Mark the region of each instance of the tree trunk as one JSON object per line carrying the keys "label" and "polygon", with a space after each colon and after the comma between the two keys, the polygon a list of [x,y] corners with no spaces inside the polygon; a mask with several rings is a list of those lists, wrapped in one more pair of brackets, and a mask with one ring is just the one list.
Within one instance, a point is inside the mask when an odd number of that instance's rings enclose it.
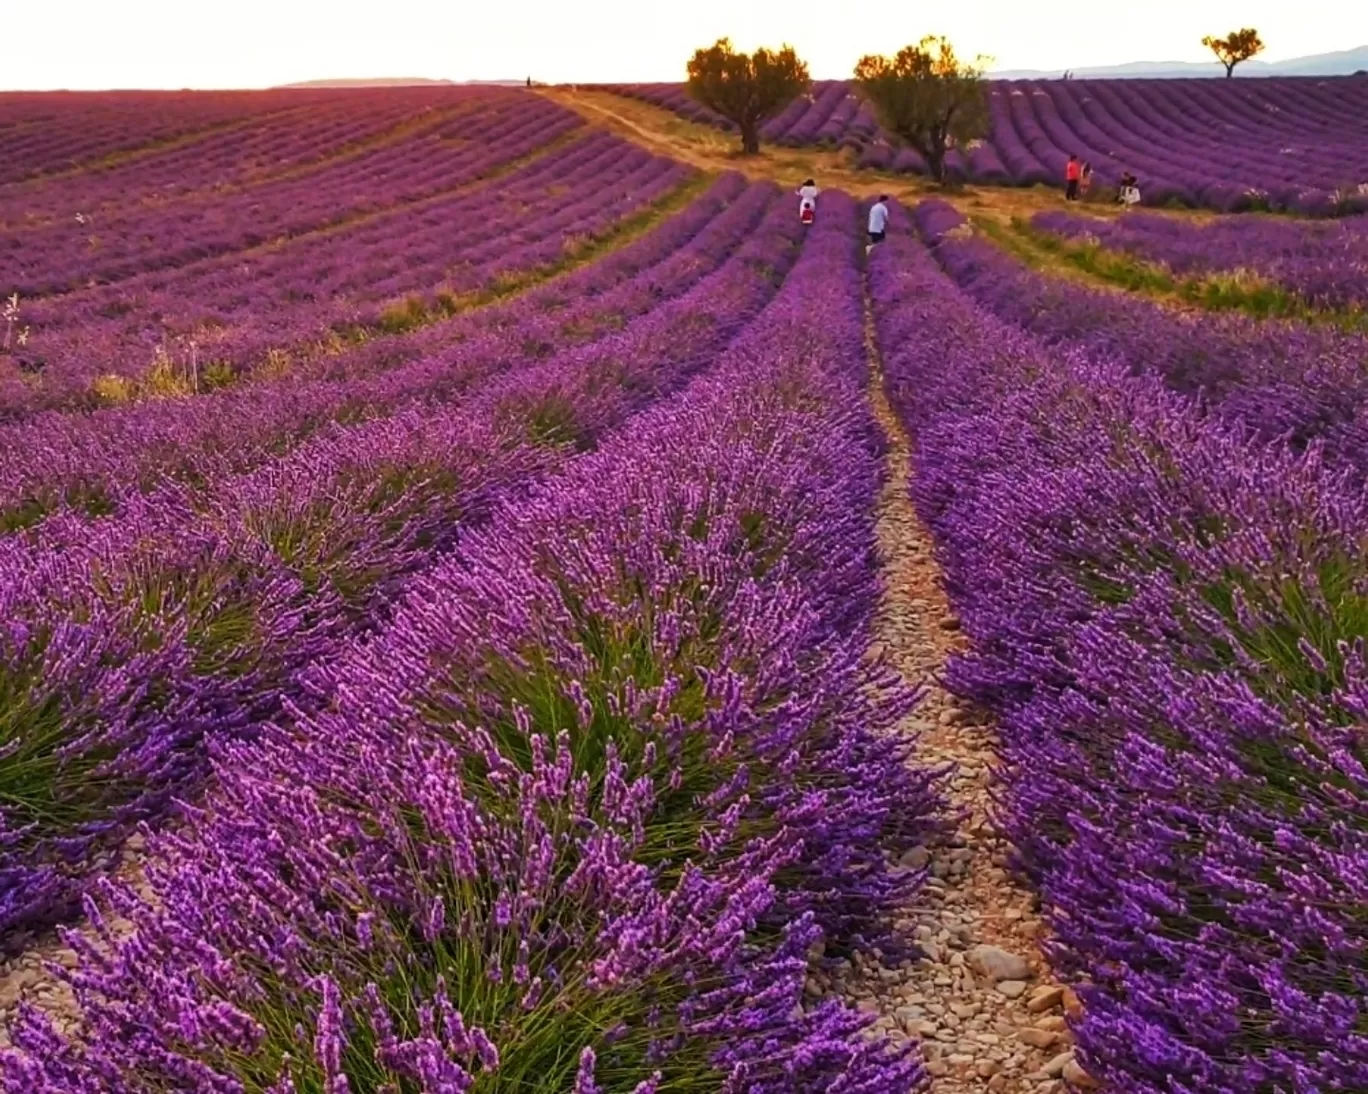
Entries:
{"label": "tree trunk", "polygon": [[759,153],[759,144],[758,123],[752,122],[742,122],[740,126],[743,154],[754,155]]}
{"label": "tree trunk", "polygon": [[944,143],[933,141],[924,152],[932,179],[937,183],[943,185],[945,181],[945,158],[947,149]]}
{"label": "tree trunk", "polygon": [[1229,79],[1233,77],[1233,73],[1235,65],[1234,63],[1228,63],[1226,66],[1226,78]]}

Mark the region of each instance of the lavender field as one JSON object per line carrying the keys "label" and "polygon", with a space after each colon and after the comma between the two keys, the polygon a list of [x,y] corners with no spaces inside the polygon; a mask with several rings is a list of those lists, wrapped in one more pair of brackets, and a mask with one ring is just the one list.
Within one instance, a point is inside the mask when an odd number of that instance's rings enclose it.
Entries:
{"label": "lavender field", "polygon": [[[0,284],[15,294],[0,356],[0,1090],[30,1094],[429,1094],[512,1090],[562,1094],[892,1094],[1101,1089],[1118,1094],[1297,1094],[1368,1089],[1368,669],[1364,665],[1368,338],[1347,327],[1210,312],[1065,280],[1019,263],[944,201],[893,207],[887,242],[865,250],[866,201],[829,189],[806,228],[788,186],[670,161],[589,124],[552,97],[508,89],[422,89],[134,97],[0,96],[0,146],[26,157],[0,185]],[[1040,231],[1091,237],[1175,269],[1254,269],[1319,307],[1360,306],[1353,224],[1263,220],[1262,234],[1143,216],[1041,220]]]}
{"label": "lavender field", "polygon": [[1222,218],[1199,224],[1167,217],[1139,214],[1110,220],[1046,211],[1033,217],[1033,226],[1066,239],[1094,244],[1157,264],[1178,277],[1240,280],[1288,298],[1309,309],[1361,312],[1368,308],[1368,216],[1348,217],[1329,222],[1266,218]]}
{"label": "lavender field", "polygon": [[[1231,212],[1262,208],[1318,217],[1368,212],[1368,77],[1285,78],[1230,81],[1198,79],[987,81],[992,127],[988,140],[950,151],[946,169],[954,177],[981,185],[1062,186],[1066,162],[1071,153],[1091,163],[1102,185],[1114,188],[1127,170],[1139,177],[1143,201],[1151,205],[1177,204]],[[927,167],[915,150],[894,147],[868,106],[845,81],[823,81],[764,126],[763,139],[782,145],[848,149],[862,168],[924,175]],[[691,100],[680,84],[608,85],[605,89],[653,104],[706,124],[728,129],[731,124]]]}

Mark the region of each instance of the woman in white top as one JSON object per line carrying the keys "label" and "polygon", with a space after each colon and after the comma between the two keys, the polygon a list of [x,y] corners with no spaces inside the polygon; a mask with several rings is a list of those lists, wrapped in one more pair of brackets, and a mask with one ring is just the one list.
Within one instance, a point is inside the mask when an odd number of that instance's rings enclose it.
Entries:
{"label": "woman in white top", "polygon": [[806,221],[815,218],[815,204],[819,191],[812,179],[807,179],[796,193],[800,198],[800,218]]}

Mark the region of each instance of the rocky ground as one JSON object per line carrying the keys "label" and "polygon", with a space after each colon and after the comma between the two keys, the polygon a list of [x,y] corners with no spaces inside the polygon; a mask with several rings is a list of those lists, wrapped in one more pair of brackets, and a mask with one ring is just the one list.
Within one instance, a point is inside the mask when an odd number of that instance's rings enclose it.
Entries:
{"label": "rocky ground", "polygon": [[[0,957],[0,1049],[11,1047],[9,1028],[22,1002],[27,1002],[48,1013],[59,1028],[70,1029],[77,1023],[79,1012],[75,998],[69,987],[55,974],[60,967],[75,968],[78,960],[76,952],[54,933],[36,941],[20,953],[7,959]],[[123,845],[121,862],[115,877],[138,886],[147,900],[151,897],[141,884],[144,841],[143,835],[134,835]],[[109,924],[117,937],[132,929],[131,924],[114,916]],[[6,1093],[0,1081],[0,1094]]]}
{"label": "rocky ground", "polygon": [[925,956],[894,969],[842,962],[832,971],[814,972],[809,992],[840,995],[878,1018],[875,1027],[894,1039],[918,1042],[932,1078],[931,1094],[983,1091],[1037,1094],[1096,1086],[1075,1059],[1067,1020],[1079,1005],[1071,990],[1053,979],[1038,946],[1044,928],[1031,895],[1006,869],[1009,847],[993,826],[991,801],[997,740],[988,717],[949,694],[939,681],[948,656],[963,644],[957,621],[942,590],[930,540],[908,497],[909,441],[884,396],[877,368],[871,397],[877,417],[892,443],[889,478],[880,504],[878,534],[887,587],[879,619],[879,649],[910,683],[926,687],[926,695],[902,728],[916,739],[916,763],[955,768],[945,787],[957,823],[933,846],[914,848],[901,861],[906,868],[930,867],[927,883],[901,915],[899,926],[916,941]]}

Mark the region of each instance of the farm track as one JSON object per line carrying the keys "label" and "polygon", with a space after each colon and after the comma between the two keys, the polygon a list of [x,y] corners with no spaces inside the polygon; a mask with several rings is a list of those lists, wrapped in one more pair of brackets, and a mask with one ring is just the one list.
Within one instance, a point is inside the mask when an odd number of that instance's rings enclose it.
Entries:
{"label": "farm track", "polygon": [[[578,111],[591,125],[601,126],[657,154],[670,156],[707,171],[736,170],[754,180],[794,186],[805,176],[815,177],[823,188],[838,188],[861,198],[885,193],[908,205],[933,195],[954,205],[994,242],[1034,268],[1083,287],[1136,295],[1135,291],[1033,243],[1015,225],[1035,213],[1063,208],[1061,192],[1047,187],[972,186],[944,192],[914,176],[854,168],[843,154],[815,148],[799,149],[766,145],[756,157],[743,157],[734,152],[735,137],[679,117],[659,107],[597,91],[572,91],[556,88],[541,92],[564,107]],[[1176,293],[1140,292],[1146,299],[1171,310],[1193,312],[1208,310]],[[1103,202],[1089,202],[1075,210],[1086,215],[1110,218],[1124,215],[1116,206]],[[1197,223],[1209,221],[1218,214],[1202,209],[1169,210],[1170,215]]]}
{"label": "farm track", "polygon": [[1063,1089],[1062,1075],[1079,1085],[1089,1082],[1073,1058],[1063,1012],[1078,1005],[1071,992],[1052,979],[1038,944],[1044,930],[1032,897],[1007,871],[1009,847],[995,829],[991,817],[997,739],[988,716],[951,695],[941,683],[947,660],[966,645],[944,591],[931,539],[911,503],[912,444],[888,402],[866,291],[866,336],[871,368],[870,403],[888,442],[888,472],[877,514],[878,549],[884,573],[884,598],[876,620],[877,641],[870,655],[887,659],[909,685],[924,688],[923,697],[901,728],[915,740],[914,763],[952,770],[945,784],[951,824],[939,841],[904,854],[902,866],[928,870],[927,881],[900,915],[898,927],[923,950],[923,958],[892,970],[864,962],[839,963],[831,976],[819,974],[818,988],[842,996],[862,1011],[877,1015],[876,1027],[896,1040],[920,1041],[934,1094],[967,1094],[971,1091],[1051,1093]]}
{"label": "farm track", "polygon": [[[794,187],[810,174],[824,188],[841,189],[859,198],[886,194],[906,203],[934,195],[950,202],[966,214],[986,215],[1007,223],[1014,216],[1028,218],[1032,213],[1063,208],[1062,191],[1047,187],[989,186],[968,184],[946,191],[918,176],[855,167],[848,154],[817,148],[792,148],[765,144],[757,156],[740,156],[734,136],[682,118],[662,108],[603,92],[548,87],[539,92],[558,104],[578,112],[588,122],[608,129],[658,154],[667,155],[709,171],[736,170],[757,181],[771,180]],[[1076,210],[1090,215],[1120,216],[1122,211],[1106,202],[1091,202]],[[1208,221],[1216,215],[1209,210],[1171,210],[1172,215],[1197,222]]]}
{"label": "farm track", "polygon": [[[52,967],[75,968],[78,960],[76,952],[57,934],[44,934],[21,952],[0,961],[0,1050],[11,1047],[9,1025],[22,1003],[27,1003],[46,1013],[57,1027],[64,1030],[73,1028],[79,1016],[79,1009],[74,995],[69,987],[48,970]],[[133,885],[144,899],[151,899],[151,892],[141,880],[143,837],[135,834],[122,848],[120,865],[113,875],[117,881]],[[131,924],[118,917],[111,917],[108,922],[115,936],[121,936],[131,930]],[[82,924],[75,924],[72,929],[93,942],[97,936]],[[0,1076],[0,1094],[22,1094],[17,1091],[10,1092]]]}

